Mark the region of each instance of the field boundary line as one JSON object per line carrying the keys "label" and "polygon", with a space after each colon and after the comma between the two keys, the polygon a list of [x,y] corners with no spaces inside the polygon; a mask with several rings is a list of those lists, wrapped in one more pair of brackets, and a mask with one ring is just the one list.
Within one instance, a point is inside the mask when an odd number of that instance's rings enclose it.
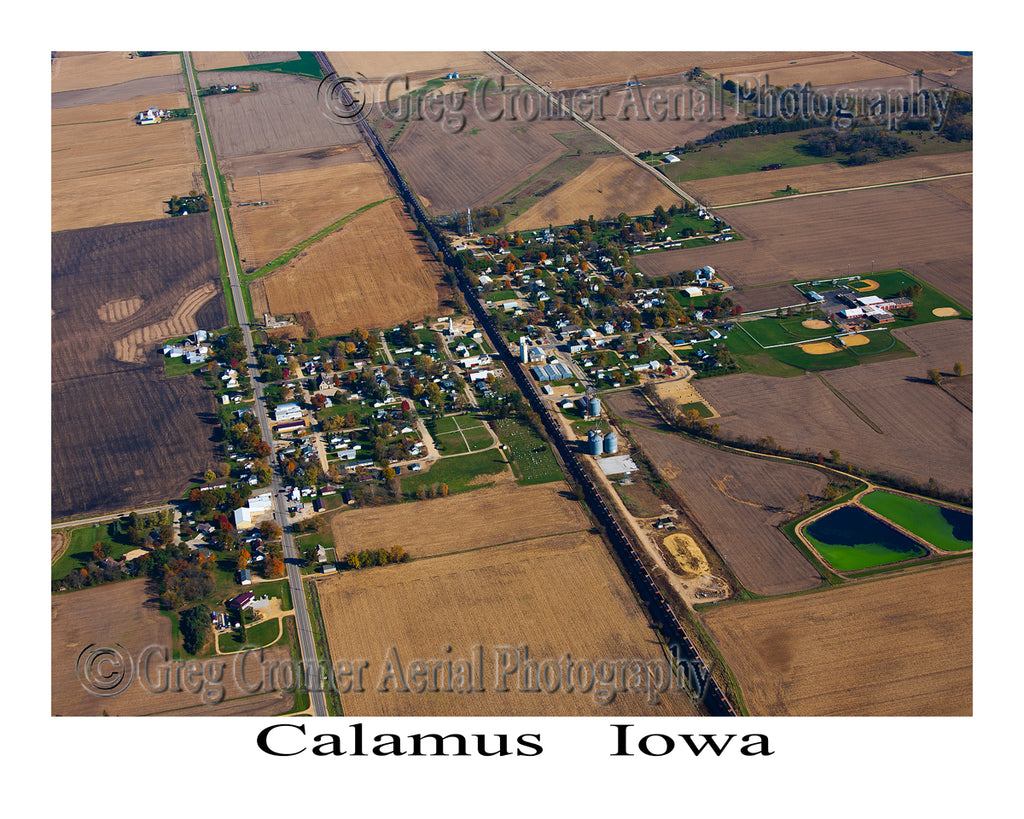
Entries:
{"label": "field boundary line", "polygon": [[590,533],[591,527],[555,532],[549,534],[539,535],[482,546],[474,547],[419,557],[411,557],[409,563],[414,562],[470,553],[514,544],[523,543],[571,534]]}
{"label": "field boundary line", "polygon": [[812,192],[787,195],[783,197],[776,197],[732,203],[720,204],[713,206],[717,209],[731,208],[773,202],[785,201],[794,199],[826,195],[838,193],[907,185],[973,175],[973,171],[967,171],[930,177],[923,177],[914,179],[889,182]]}
{"label": "field boundary line", "polygon": [[878,434],[885,435],[884,431],[847,397],[826,379],[822,373],[815,373],[820,382],[825,386],[862,421]]}

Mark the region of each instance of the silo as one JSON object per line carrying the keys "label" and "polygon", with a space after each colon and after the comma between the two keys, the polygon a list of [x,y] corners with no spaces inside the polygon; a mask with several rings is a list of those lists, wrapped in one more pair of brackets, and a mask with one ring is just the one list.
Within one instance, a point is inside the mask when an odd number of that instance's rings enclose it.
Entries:
{"label": "silo", "polygon": [[614,431],[610,431],[604,436],[603,447],[604,454],[613,454],[617,452],[617,435]]}
{"label": "silo", "polygon": [[521,363],[528,363],[529,359],[530,343],[528,337],[520,337],[519,342]]}
{"label": "silo", "polygon": [[601,414],[601,404],[600,399],[595,396],[590,399],[589,406],[589,414],[593,417],[599,417]]}
{"label": "silo", "polygon": [[592,429],[588,434],[588,441],[590,454],[594,456],[600,455],[602,451],[603,437],[602,433],[595,429]]}

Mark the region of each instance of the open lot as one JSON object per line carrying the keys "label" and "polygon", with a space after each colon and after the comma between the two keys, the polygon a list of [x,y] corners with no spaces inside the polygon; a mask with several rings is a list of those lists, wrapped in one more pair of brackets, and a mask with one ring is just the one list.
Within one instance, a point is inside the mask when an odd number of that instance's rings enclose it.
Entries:
{"label": "open lot", "polygon": [[[777,527],[801,512],[800,496],[821,496],[828,480],[815,469],[726,452],[685,439],[679,435],[650,429],[659,421],[642,397],[632,392],[606,393],[605,400],[610,409],[626,421],[622,429],[636,441],[657,472],[679,494],[688,514],[747,589],[758,594],[770,595],[810,589],[822,582],[819,574]],[[722,411],[714,397],[708,396],[718,411]]]}
{"label": "open lot", "polygon": [[230,83],[237,84],[258,83],[259,92],[217,95],[202,98],[218,160],[260,154],[274,154],[279,152],[317,149],[361,142],[362,138],[357,127],[325,117],[317,103],[318,81],[312,78],[261,71],[234,71],[230,72],[211,72],[200,75],[200,82],[205,85]]}
{"label": "open lot", "polygon": [[[685,694],[665,693],[658,704],[649,704],[644,693],[619,693],[605,706],[596,701],[596,686],[568,692],[561,684],[553,693],[526,691],[529,680],[512,672],[507,678],[507,691],[498,691],[505,647],[513,658],[519,646],[525,654],[519,666],[525,675],[526,660],[559,662],[568,654],[576,665],[618,660],[660,661],[665,656],[601,539],[584,531],[430,558],[409,563],[343,573],[317,582],[333,664],[343,659],[367,661],[363,691],[340,695],[346,716],[406,715],[471,716],[693,715],[693,708]],[[411,689],[409,666],[413,659],[472,660],[478,645],[483,659],[474,663],[482,690],[446,692],[444,676],[438,676],[437,690],[411,691],[379,690],[389,658],[402,664]]]}
{"label": "open lot", "polygon": [[204,190],[191,119],[171,120],[143,127],[132,121],[138,112],[150,106],[177,107],[185,104],[185,95],[175,93],[53,110],[51,133],[51,224],[54,231],[157,219],[166,215],[168,201],[172,195],[186,195],[191,189]]}
{"label": "open lot", "polygon": [[579,175],[557,188],[528,210],[508,223],[509,230],[521,230],[558,225],[570,224],[575,220],[593,215],[598,219],[613,218],[622,211],[630,214],[651,213],[657,205],[668,206],[676,202],[678,197],[651,175],[624,157],[619,155],[598,158]]}
{"label": "open lot", "polygon": [[413,559],[472,550],[495,545],[584,530],[590,526],[590,520],[577,502],[568,499],[564,484],[547,484],[527,487],[512,485],[479,489],[459,495],[392,506],[351,510],[332,517],[332,530],[338,554],[369,548],[386,548],[400,544]]}
{"label": "open lot", "polygon": [[965,561],[785,599],[730,604],[701,612],[701,617],[740,684],[749,710],[754,715],[842,716],[862,715],[891,716],[971,715],[973,690],[972,639],[972,563]]}
{"label": "open lot", "polygon": [[211,222],[205,217],[169,219],[57,233],[52,238],[51,370],[52,386],[52,515],[58,517],[90,511],[109,511],[161,500],[180,493],[191,476],[213,465],[213,400],[195,378],[165,379],[158,345],[161,326],[175,335],[226,324]]}
{"label": "open lot", "polygon": [[[927,371],[933,368],[951,374],[955,361],[972,361],[972,323],[964,320],[938,322],[897,331],[896,335],[918,353],[916,357],[861,365],[802,377],[776,378],[746,373],[702,380],[699,388],[722,415],[718,420],[723,433],[746,436],[750,440],[769,435],[781,446],[801,451],[829,453],[833,449],[840,451],[842,461],[927,482],[932,478],[947,489],[970,492],[972,481],[972,414],[953,397],[927,380]],[[949,384],[969,394],[967,379],[949,378]]]}
{"label": "open lot", "polygon": [[[928,182],[897,187],[854,191],[778,201],[718,211],[747,241],[690,249],[671,250],[637,257],[637,264],[645,274],[658,276],[711,264],[727,282],[738,287],[845,275],[902,267],[952,295],[952,291],[931,277],[931,265],[970,257],[972,246],[972,212],[965,202]],[[958,269],[958,279],[969,283],[972,269],[967,266]]]}
{"label": "open lot", "polygon": [[[252,669],[236,675],[232,658],[206,658],[206,664],[224,664],[221,682],[223,689],[217,701],[218,687],[208,684],[201,690],[173,689],[171,672],[180,662],[171,658],[172,635],[170,619],[159,611],[156,595],[150,593],[147,580],[139,579],[73,592],[65,592],[51,597],[51,714],[64,716],[217,715],[243,714],[252,716],[281,714],[291,710],[293,696],[283,692],[252,693],[240,685],[259,679]],[[82,663],[83,673],[87,666],[80,656],[91,646],[117,649],[134,663],[134,678],[121,694],[97,697],[85,688],[81,677],[76,674],[76,664]],[[267,668],[272,661],[284,662],[290,658],[287,646],[265,649],[263,661]],[[110,673],[114,666],[92,666],[93,672]]]}
{"label": "open lot", "polygon": [[51,93],[109,86],[143,78],[180,74],[182,70],[181,59],[178,53],[129,58],[127,52],[99,52],[51,59]]}
{"label": "open lot", "polygon": [[[761,171],[680,182],[684,189],[714,207],[722,205],[772,198],[774,192],[785,190],[787,185],[802,194],[870,185],[879,185],[944,175],[969,172],[973,170],[973,151],[962,151],[928,156],[909,156],[856,167],[846,167],[834,162],[783,168],[771,171]],[[749,140],[767,140],[771,137],[751,137],[733,142],[738,149]],[[701,158],[703,151],[692,155],[684,155],[678,167],[683,170],[690,157]]]}
{"label": "open lot", "polygon": [[[239,254],[244,269],[260,268],[303,240],[363,206],[393,196],[379,164],[359,162],[305,170],[271,174],[263,171],[258,175],[230,178],[229,191],[232,201],[231,215]],[[260,192],[267,206],[255,207],[248,203],[260,201]]]}
{"label": "open lot", "polygon": [[440,265],[427,250],[397,200],[391,200],[366,211],[305,251],[285,266],[251,285],[254,314],[269,312],[273,314],[306,313],[321,336],[341,334],[356,327],[373,328],[392,326],[406,320],[420,320],[426,315],[438,316],[447,292]]}

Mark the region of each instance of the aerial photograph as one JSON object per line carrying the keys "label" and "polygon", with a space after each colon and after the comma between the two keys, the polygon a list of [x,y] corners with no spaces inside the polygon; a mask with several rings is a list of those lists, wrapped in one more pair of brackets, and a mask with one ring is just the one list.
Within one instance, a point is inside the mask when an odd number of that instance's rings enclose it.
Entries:
{"label": "aerial photograph", "polygon": [[[973,53],[969,51],[54,51],[50,52],[50,716],[260,717],[267,724],[334,716],[340,736],[359,718],[690,718],[686,730],[743,733],[724,717],[970,717],[975,713],[973,554]],[[517,737],[488,736],[474,754],[517,753]]]}

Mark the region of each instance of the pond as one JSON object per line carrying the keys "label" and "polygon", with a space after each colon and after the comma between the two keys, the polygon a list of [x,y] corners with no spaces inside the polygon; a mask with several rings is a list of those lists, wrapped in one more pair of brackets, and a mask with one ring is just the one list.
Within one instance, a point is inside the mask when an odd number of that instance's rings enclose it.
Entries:
{"label": "pond", "polygon": [[928,553],[924,547],[886,523],[858,506],[841,506],[804,528],[803,533],[826,561],[838,571],[851,571],[884,565],[923,556]]}
{"label": "pond", "polygon": [[860,502],[865,506],[892,521],[938,548],[949,551],[961,551],[973,548],[973,517],[971,513],[883,491],[876,491],[865,495]]}

